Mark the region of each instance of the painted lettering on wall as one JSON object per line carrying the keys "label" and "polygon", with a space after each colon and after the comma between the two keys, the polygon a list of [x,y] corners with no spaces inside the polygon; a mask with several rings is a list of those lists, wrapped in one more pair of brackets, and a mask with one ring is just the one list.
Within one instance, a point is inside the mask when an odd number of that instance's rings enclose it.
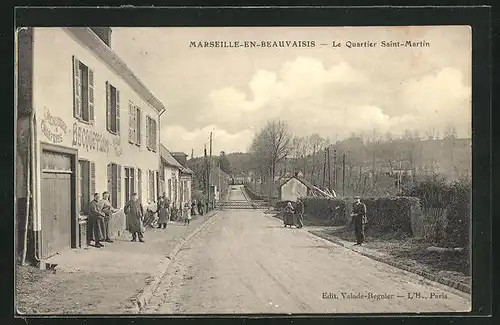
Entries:
{"label": "painted lettering on wall", "polygon": [[67,132],[67,126],[61,118],[52,116],[49,110],[45,109],[44,117],[41,121],[41,131],[48,139],[54,143],[62,143],[63,139]]}
{"label": "painted lettering on wall", "polygon": [[121,145],[120,138],[114,138],[112,142],[113,148],[114,146],[115,153],[117,156],[121,156],[123,152]]}
{"label": "painted lettering on wall", "polygon": [[109,142],[107,138],[103,135],[99,133],[78,125],[78,123],[74,123],[73,128],[73,146],[76,146],[84,148],[88,151],[95,151],[109,153]]}

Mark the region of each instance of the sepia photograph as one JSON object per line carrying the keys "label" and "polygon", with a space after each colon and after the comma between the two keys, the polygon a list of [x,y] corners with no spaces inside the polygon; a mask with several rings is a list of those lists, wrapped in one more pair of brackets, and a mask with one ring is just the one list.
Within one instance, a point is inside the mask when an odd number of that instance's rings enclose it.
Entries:
{"label": "sepia photograph", "polygon": [[15,310],[18,315],[130,315],[448,313],[472,311],[472,28],[465,25],[423,26],[223,27],[19,27],[15,34],[16,147],[15,158]]}

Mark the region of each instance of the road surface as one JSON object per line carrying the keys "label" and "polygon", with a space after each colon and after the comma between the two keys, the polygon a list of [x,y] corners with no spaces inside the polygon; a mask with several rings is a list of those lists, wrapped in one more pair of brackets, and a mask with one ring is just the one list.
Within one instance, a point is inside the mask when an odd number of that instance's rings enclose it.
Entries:
{"label": "road surface", "polygon": [[[357,254],[350,250],[314,236],[303,229],[285,228],[279,220],[258,210],[224,210],[219,213],[209,227],[191,240],[179,253],[171,265],[149,305],[144,309],[144,313],[180,314],[229,313],[290,313],[295,314],[318,313],[445,312],[470,310],[469,295]],[[229,193],[229,200],[245,200],[239,186]]]}

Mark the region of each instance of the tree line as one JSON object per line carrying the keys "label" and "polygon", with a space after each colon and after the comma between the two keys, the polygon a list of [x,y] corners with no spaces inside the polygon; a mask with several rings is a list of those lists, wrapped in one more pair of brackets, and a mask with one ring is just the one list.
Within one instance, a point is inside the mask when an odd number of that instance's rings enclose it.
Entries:
{"label": "tree line", "polygon": [[243,172],[253,175],[251,181],[255,189],[265,195],[271,197],[277,196],[277,189],[281,181],[299,172],[302,177],[320,188],[334,189],[337,193],[367,195],[392,195],[399,192],[404,185],[426,175],[442,174],[452,180],[471,173],[470,168],[471,150],[470,139],[458,139],[454,127],[447,127],[442,135],[435,129],[429,129],[422,137],[417,131],[407,130],[400,137],[389,133],[381,134],[375,130],[370,134],[353,134],[339,142],[316,134],[305,136],[294,136],[286,122],[282,120],[271,120],[255,134],[249,149],[250,169]]}

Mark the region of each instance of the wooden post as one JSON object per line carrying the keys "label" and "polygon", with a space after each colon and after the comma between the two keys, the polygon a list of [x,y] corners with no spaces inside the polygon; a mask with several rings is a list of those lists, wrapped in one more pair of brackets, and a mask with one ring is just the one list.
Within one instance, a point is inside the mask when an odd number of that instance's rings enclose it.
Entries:
{"label": "wooden post", "polygon": [[345,161],[346,155],[347,154],[343,153],[343,163],[342,170],[343,168],[342,178],[343,176],[342,185],[342,194],[345,198]]}

